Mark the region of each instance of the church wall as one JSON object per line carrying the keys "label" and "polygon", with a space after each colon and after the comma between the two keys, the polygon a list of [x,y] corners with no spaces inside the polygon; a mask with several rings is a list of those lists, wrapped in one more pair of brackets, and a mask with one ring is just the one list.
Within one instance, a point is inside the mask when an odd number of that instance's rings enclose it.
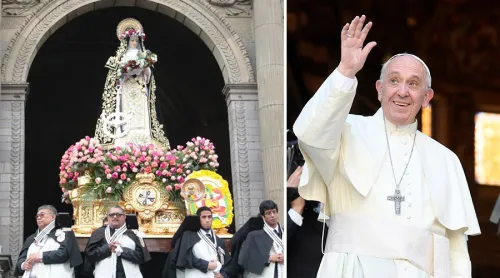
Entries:
{"label": "church wall", "polygon": [[239,16],[237,17],[231,17],[227,18],[227,20],[238,34],[246,48],[249,56],[252,67],[254,72],[256,72],[256,59],[255,44],[254,33],[252,28],[253,24],[253,18],[249,16]]}
{"label": "church wall", "polygon": [[226,85],[224,92],[226,96],[226,102],[228,106],[228,116],[230,135],[231,160],[232,170],[232,177],[233,183],[239,185],[233,187],[233,192],[236,227],[240,227],[249,217],[254,216],[259,212],[259,204],[265,198],[266,192],[262,167],[261,150],[261,141],[259,125],[258,97],[257,86],[253,84]]}
{"label": "church wall", "polygon": [[17,257],[23,240],[24,206],[24,168],[25,120],[25,112],[26,85],[10,85],[2,84],[2,92],[0,106],[0,242],[3,254],[11,254],[14,261]]}

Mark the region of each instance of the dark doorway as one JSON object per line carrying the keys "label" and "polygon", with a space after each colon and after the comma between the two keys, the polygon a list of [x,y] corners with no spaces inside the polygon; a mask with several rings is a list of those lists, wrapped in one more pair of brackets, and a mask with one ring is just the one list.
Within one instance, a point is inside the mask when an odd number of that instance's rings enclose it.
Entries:
{"label": "dark doorway", "polygon": [[[118,23],[124,18],[133,17],[141,22],[147,36],[146,47],[158,55],[158,62],[155,66],[154,71],[157,87],[156,91],[158,118],[163,125],[171,146],[183,145],[193,137],[200,136],[211,139],[215,144],[220,164],[219,173],[231,184],[230,154],[229,143],[227,107],[222,92],[224,81],[218,65],[213,55],[200,38],[179,22],[165,15],[139,8],[123,8],[105,9],[87,13],[71,21],[58,30],[46,41],[38,52],[29,72],[30,93],[26,107],[26,149],[24,227],[24,237],[32,234],[36,228],[35,215],[37,207],[43,204],[53,204],[58,210],[72,213],[72,206],[61,203],[61,191],[58,185],[58,169],[61,157],[68,147],[87,135],[93,136],[96,122],[101,112],[101,97],[106,77],[107,70],[104,66],[108,58],[114,54],[119,44],[115,31]],[[154,267],[145,267],[151,271],[162,271],[165,255],[159,254],[153,258]],[[145,277],[160,277],[157,272],[150,273]]]}

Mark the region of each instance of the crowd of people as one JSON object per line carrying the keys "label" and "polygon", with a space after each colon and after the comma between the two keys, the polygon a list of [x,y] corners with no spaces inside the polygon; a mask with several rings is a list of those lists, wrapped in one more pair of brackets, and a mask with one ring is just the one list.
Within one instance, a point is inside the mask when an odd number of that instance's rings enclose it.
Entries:
{"label": "crowd of people", "polygon": [[[200,207],[195,215],[186,217],[171,240],[171,251],[168,255],[162,274],[162,278],[236,278],[241,277],[284,278],[284,245],[282,240],[283,230],[279,222],[278,207],[274,201],[266,200],[260,204],[259,215],[248,220],[234,235],[231,241],[231,252],[226,247],[225,242],[219,238],[212,228],[212,210],[207,207]],[[83,265],[77,277],[114,278],[142,278],[141,267],[152,258],[139,230],[127,228],[125,211],[119,206],[110,207],[106,222],[92,233],[88,241],[82,258],[75,235],[71,229],[63,228],[58,225],[56,209],[50,205],[43,205],[37,209],[36,219],[38,227],[37,231],[25,240],[16,265],[14,275],[26,278],[75,278],[76,267]]]}

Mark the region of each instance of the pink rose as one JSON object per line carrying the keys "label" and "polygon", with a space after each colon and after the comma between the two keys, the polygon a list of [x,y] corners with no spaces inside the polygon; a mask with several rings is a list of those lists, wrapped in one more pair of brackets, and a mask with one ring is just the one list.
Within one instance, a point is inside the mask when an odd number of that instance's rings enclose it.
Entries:
{"label": "pink rose", "polygon": [[151,166],[155,168],[158,167],[158,163],[157,162],[153,162],[152,161]]}
{"label": "pink rose", "polygon": [[111,170],[109,169],[105,169],[105,174],[110,174],[111,172]]}
{"label": "pink rose", "polygon": [[167,170],[163,170],[162,172],[161,170],[161,174],[165,176],[167,175],[168,171]]}
{"label": "pink rose", "polygon": [[171,185],[167,185],[166,188],[167,191],[172,191],[173,189]]}
{"label": "pink rose", "polygon": [[180,190],[181,189],[181,185],[179,184],[175,184],[175,186],[174,186],[176,190]]}
{"label": "pink rose", "polygon": [[184,182],[184,177],[180,176],[179,175],[177,179],[180,183]]}
{"label": "pink rose", "polygon": [[122,180],[126,180],[127,179],[126,175],[122,173],[120,176],[121,181]]}
{"label": "pink rose", "polygon": [[191,172],[191,170],[186,170],[186,174],[190,174]]}
{"label": "pink rose", "polygon": [[113,179],[117,179],[118,177],[118,173],[114,172],[113,174],[112,172],[112,177]]}
{"label": "pink rose", "polygon": [[95,182],[98,184],[102,183],[101,182],[101,177],[100,179],[99,177],[95,179]]}
{"label": "pink rose", "polygon": [[127,168],[125,167],[123,167],[122,170],[122,172],[127,172]]}
{"label": "pink rose", "polygon": [[183,172],[182,168],[179,168],[175,171],[180,174],[181,173]]}
{"label": "pink rose", "polygon": [[203,157],[201,158],[200,159],[200,163],[206,163],[208,161],[207,158]]}
{"label": "pink rose", "polygon": [[133,169],[132,167],[132,171],[135,173],[139,172],[138,171],[138,168],[134,167]]}
{"label": "pink rose", "polygon": [[112,177],[112,175],[111,174],[107,174],[106,177],[107,179],[111,179]]}
{"label": "pink rose", "polygon": [[160,165],[161,170],[162,169],[165,169],[167,166],[168,165],[164,162],[163,161]]}
{"label": "pink rose", "polygon": [[64,179],[60,179],[60,184],[64,184],[68,181],[67,180],[63,178]]}
{"label": "pink rose", "polygon": [[161,176],[162,174],[163,173],[159,170],[158,170],[154,173],[158,176]]}
{"label": "pink rose", "polygon": [[131,179],[129,178],[127,178],[127,182],[130,182]]}
{"label": "pink rose", "polygon": [[106,189],[106,193],[108,193],[108,194],[112,192],[112,188],[111,187],[107,187]]}
{"label": "pink rose", "polygon": [[210,162],[209,164],[211,167],[215,167],[215,163],[214,162]]}

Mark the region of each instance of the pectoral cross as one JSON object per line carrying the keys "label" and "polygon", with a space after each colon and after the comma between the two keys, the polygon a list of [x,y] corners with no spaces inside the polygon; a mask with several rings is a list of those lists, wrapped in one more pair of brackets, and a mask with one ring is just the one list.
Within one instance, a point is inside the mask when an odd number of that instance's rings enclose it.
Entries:
{"label": "pectoral cross", "polygon": [[394,195],[389,195],[387,198],[387,200],[392,201],[394,201],[395,205],[395,211],[396,215],[400,215],[401,211],[401,202],[405,201],[405,197],[400,194],[400,190],[398,189],[396,189]]}

